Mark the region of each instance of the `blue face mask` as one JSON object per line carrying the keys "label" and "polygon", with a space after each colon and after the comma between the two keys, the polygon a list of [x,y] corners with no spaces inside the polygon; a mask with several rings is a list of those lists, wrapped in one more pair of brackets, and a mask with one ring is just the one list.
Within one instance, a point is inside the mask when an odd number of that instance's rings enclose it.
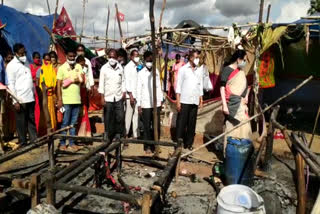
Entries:
{"label": "blue face mask", "polygon": [[238,68],[243,69],[246,67],[246,62],[244,59],[242,62],[238,64]]}

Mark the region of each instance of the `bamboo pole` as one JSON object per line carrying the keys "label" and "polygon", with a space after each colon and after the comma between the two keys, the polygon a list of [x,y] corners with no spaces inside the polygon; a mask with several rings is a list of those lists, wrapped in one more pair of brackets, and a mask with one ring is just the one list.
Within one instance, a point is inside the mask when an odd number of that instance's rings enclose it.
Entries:
{"label": "bamboo pole", "polygon": [[162,30],[160,30],[162,26],[162,20],[165,8],[166,8],[166,0],[163,0],[163,2],[160,16],[159,25],[159,32]]}
{"label": "bamboo pole", "polygon": [[52,29],[56,28],[55,27],[57,17],[57,13],[59,2],[59,0],[56,0],[55,13],[54,14],[53,25]]}
{"label": "bamboo pole", "polygon": [[315,134],[315,132],[317,128],[318,121],[320,114],[320,106],[319,106],[317,114],[315,121],[313,130],[311,139],[309,144],[309,148],[311,148]]}
{"label": "bamboo pole", "polygon": [[[84,27],[84,23],[85,9],[86,0],[83,0],[83,6],[82,19],[81,34],[80,35],[82,36],[83,35]],[[81,44],[81,39],[82,37],[81,36],[79,42],[80,41]]]}
{"label": "bamboo pole", "polygon": [[266,23],[269,23],[270,14],[271,10],[271,4],[270,5],[269,3],[268,8],[267,14]]}
{"label": "bamboo pole", "polygon": [[[108,4],[108,12],[107,19],[106,34],[106,38],[108,38],[109,25],[110,19],[110,8]],[[108,47],[108,40],[106,40],[106,50]]]}
{"label": "bamboo pole", "polygon": [[154,21],[155,23],[154,12],[154,0],[150,0],[149,11],[149,16],[151,28],[152,41],[153,59],[153,68],[152,66],[153,74],[153,120],[154,136],[154,140],[157,141],[159,140],[158,125],[158,120],[157,113],[158,115],[157,108],[157,104],[156,81],[156,60],[157,52],[156,54],[155,32],[155,28]]}
{"label": "bamboo pole", "polygon": [[260,4],[259,17],[259,21],[257,22],[262,23],[263,19],[263,15],[264,5],[264,0],[260,0]]}
{"label": "bamboo pole", "polygon": [[295,88],[293,89],[289,92],[281,97],[269,106],[264,109],[264,110],[248,119],[235,126],[231,129],[230,130],[223,133],[206,143],[198,147],[193,150],[182,155],[182,157],[184,157],[188,156],[193,153],[209,145],[228,134],[247,123],[263,114],[267,111],[274,107],[276,105],[281,101],[294,93],[301,88],[307,83],[313,79],[313,76],[311,76],[305,80]]}
{"label": "bamboo pole", "polygon": [[49,16],[51,14],[49,2],[50,1],[46,0],[47,5],[48,9]]}
{"label": "bamboo pole", "polygon": [[122,27],[121,29],[121,24],[119,16],[118,6],[119,5],[115,4],[116,12],[116,16],[118,24],[120,35],[120,39],[122,45],[123,36]]}
{"label": "bamboo pole", "polygon": [[4,3],[4,0],[1,0],[1,4],[3,7]]}

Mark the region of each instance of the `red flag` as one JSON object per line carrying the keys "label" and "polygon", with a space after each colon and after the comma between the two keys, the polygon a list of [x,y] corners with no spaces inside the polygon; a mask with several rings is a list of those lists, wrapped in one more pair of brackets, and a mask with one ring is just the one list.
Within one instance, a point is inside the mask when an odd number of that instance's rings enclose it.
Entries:
{"label": "red flag", "polygon": [[[76,33],[73,28],[72,23],[67,13],[67,12],[64,7],[63,7],[59,16],[57,20],[56,21],[55,26],[53,30],[53,33],[59,35],[63,36],[68,35],[76,35]],[[75,40],[76,40],[76,38],[72,38]]]}
{"label": "red flag", "polygon": [[125,15],[123,13],[119,12],[118,13],[118,17],[121,22],[123,22],[125,19]]}

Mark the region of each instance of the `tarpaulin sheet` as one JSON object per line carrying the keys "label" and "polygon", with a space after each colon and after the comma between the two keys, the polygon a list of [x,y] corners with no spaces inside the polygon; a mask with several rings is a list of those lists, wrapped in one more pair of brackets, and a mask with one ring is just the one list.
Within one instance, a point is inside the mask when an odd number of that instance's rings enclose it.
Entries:
{"label": "tarpaulin sheet", "polygon": [[46,25],[50,29],[52,29],[53,19],[53,15],[43,16],[38,16],[26,13],[20,12],[13,8],[5,6],[0,6],[0,18],[3,23],[7,24],[2,32],[8,44],[12,48],[15,43],[21,43],[25,45],[29,62],[31,62],[32,58],[32,53],[37,51],[41,54],[48,52],[49,47],[50,43],[50,38],[48,33],[44,30],[43,26]]}

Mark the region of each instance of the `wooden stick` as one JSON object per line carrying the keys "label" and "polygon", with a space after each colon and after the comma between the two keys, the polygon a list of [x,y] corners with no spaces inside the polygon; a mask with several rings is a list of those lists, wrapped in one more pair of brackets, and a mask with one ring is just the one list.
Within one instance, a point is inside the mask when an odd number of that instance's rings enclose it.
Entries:
{"label": "wooden stick", "polygon": [[[83,5],[82,18],[81,33],[80,35],[83,35],[84,27],[84,23],[85,9],[86,0],[83,0]],[[82,38],[81,36],[79,41],[80,41],[81,44],[81,38]]]}
{"label": "wooden stick", "polygon": [[274,135],[275,129],[273,124],[272,121],[275,121],[278,115],[278,114],[280,107],[279,105],[275,107],[271,115],[269,123],[268,132],[266,140],[267,144],[266,145],[265,157],[264,162],[264,169],[267,171],[271,170],[272,161],[273,145],[274,139]]}
{"label": "wooden stick", "polygon": [[150,214],[151,212],[150,207],[151,209],[152,195],[150,192],[147,192],[143,194],[142,205],[142,214]]}
{"label": "wooden stick", "polygon": [[30,185],[31,185],[30,191],[31,203],[31,208],[35,208],[40,202],[39,186],[40,182],[40,175],[38,174],[33,174],[31,177],[31,181]]}
{"label": "wooden stick", "polygon": [[152,43],[153,59],[153,65],[152,69],[153,75],[153,121],[154,137],[155,141],[158,141],[159,137],[158,128],[158,121],[157,100],[157,92],[156,83],[157,85],[156,79],[157,81],[156,74],[156,62],[157,52],[155,40],[155,26],[154,21],[155,23],[154,12],[154,0],[150,0],[149,11],[149,16],[151,28]]}
{"label": "wooden stick", "polygon": [[308,147],[311,148],[314,138],[316,129],[317,129],[318,121],[320,114],[320,106],[319,106],[317,114],[315,121],[313,130],[311,139]]}
{"label": "wooden stick", "polygon": [[53,25],[52,29],[56,28],[55,27],[57,17],[57,13],[59,2],[59,0],[56,0],[55,13],[54,14]]}
{"label": "wooden stick", "polygon": [[[270,134],[270,137],[266,139],[263,139],[260,146],[256,159],[255,164],[253,168],[253,171],[256,171],[256,169],[259,163],[263,150],[267,144],[268,140],[270,140],[272,134],[272,139],[273,137],[273,132],[274,130],[272,122],[273,120],[271,119],[276,119],[278,113],[280,108],[280,106],[276,106],[271,114],[271,115],[269,123],[268,132],[268,137]],[[272,153],[271,154],[272,156]]]}
{"label": "wooden stick", "polygon": [[159,32],[162,30],[160,30],[162,26],[162,20],[165,8],[166,8],[166,0],[163,0],[163,2],[160,16],[159,25]]}
{"label": "wooden stick", "polygon": [[317,155],[314,154],[307,146],[302,143],[296,133],[292,133],[292,136],[294,140],[293,143],[294,143],[302,149],[318,166],[320,166],[320,160]]}
{"label": "wooden stick", "polygon": [[270,5],[269,3],[268,8],[267,14],[266,23],[269,23],[270,14],[271,10],[271,4]]}
{"label": "wooden stick", "polygon": [[299,147],[295,144],[293,144],[294,149],[300,154],[311,169],[319,178],[320,176],[320,170],[319,166],[316,165],[304,151]]}
{"label": "wooden stick", "polygon": [[276,105],[281,101],[294,93],[301,88],[306,84],[313,79],[313,76],[310,76],[309,78],[305,80],[295,88],[293,89],[289,92],[281,97],[269,106],[267,107],[261,112],[260,113],[253,116],[247,120],[242,122],[231,129],[230,130],[223,133],[206,143],[198,147],[193,150],[182,155],[182,157],[185,157],[205,147],[206,147],[216,141],[240,127],[247,123],[263,114],[267,111],[274,107]]}
{"label": "wooden stick", "polygon": [[263,15],[264,5],[264,0],[260,0],[260,6],[259,17],[259,21],[257,22],[262,23],[263,19]]}
{"label": "wooden stick", "polygon": [[[108,4],[108,12],[107,19],[106,34],[106,38],[108,38],[108,33],[110,18],[110,8]],[[108,47],[108,40],[106,40],[106,50]]]}
{"label": "wooden stick", "polygon": [[90,39],[99,40],[103,40],[113,42],[120,42],[120,40],[111,39],[103,37],[97,36],[93,36],[77,35],[69,35],[67,36],[60,36],[63,38],[83,38]]}
{"label": "wooden stick", "polygon": [[[119,5],[115,4],[116,12],[116,16],[118,24],[120,34],[121,42],[123,39],[123,34],[121,26],[121,24],[119,16],[118,6]],[[122,42],[121,43],[122,45]]]}
{"label": "wooden stick", "polygon": [[47,5],[48,9],[49,16],[51,14],[49,2],[50,1],[46,0]]}
{"label": "wooden stick", "polygon": [[296,167],[297,179],[298,200],[297,214],[305,214],[306,208],[306,195],[304,169],[304,162],[302,158],[301,154],[297,153],[295,156]]}

